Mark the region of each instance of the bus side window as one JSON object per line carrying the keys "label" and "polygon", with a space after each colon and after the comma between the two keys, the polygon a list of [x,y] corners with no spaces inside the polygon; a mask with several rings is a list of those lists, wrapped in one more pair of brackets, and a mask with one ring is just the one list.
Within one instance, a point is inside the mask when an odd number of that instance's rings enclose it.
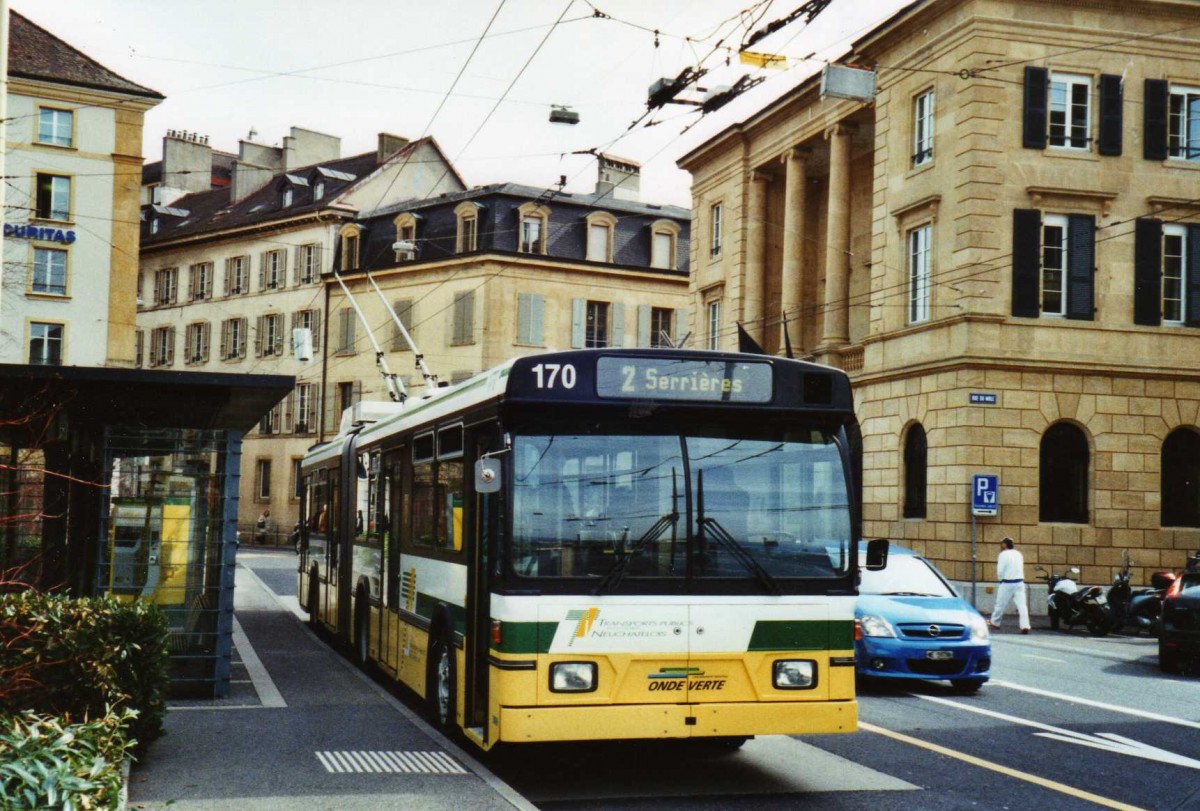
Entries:
{"label": "bus side window", "polygon": [[438,506],[434,473],[434,435],[430,433],[418,437],[414,440],[412,450],[411,495],[411,542],[418,546],[432,546],[436,543]]}

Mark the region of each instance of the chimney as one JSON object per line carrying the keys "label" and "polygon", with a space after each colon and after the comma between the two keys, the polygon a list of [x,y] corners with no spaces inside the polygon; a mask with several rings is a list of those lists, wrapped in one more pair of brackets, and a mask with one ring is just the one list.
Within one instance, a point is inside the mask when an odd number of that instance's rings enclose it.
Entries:
{"label": "chimney", "polygon": [[341,150],[341,138],[298,127],[292,125],[289,135],[284,137],[283,144],[282,171],[290,171],[296,168],[318,164],[339,159]]}
{"label": "chimney", "polygon": [[640,164],[630,160],[601,153],[598,157],[598,174],[595,191],[598,196],[607,194],[615,199],[634,201],[640,201]]}
{"label": "chimney", "polygon": [[206,191],[212,187],[212,150],[207,137],[193,132],[169,129],[163,139],[162,178],[162,187],[186,193]]}
{"label": "chimney", "polygon": [[269,183],[275,175],[283,170],[283,148],[257,143],[244,139],[239,141],[239,157],[233,162],[230,192],[230,202],[236,202],[246,197]]}
{"label": "chimney", "polygon": [[382,132],[378,134],[376,163],[381,166],[386,160],[409,144],[409,139],[396,135]]}

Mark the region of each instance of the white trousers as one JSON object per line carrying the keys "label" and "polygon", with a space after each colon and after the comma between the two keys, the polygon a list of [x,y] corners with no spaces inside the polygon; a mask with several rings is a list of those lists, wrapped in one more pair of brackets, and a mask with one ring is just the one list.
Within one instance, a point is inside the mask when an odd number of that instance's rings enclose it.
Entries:
{"label": "white trousers", "polygon": [[990,619],[993,624],[998,625],[1010,603],[1015,601],[1018,613],[1019,629],[1026,629],[1031,628],[1028,609],[1026,584],[1022,582],[1016,583],[999,583],[995,606]]}

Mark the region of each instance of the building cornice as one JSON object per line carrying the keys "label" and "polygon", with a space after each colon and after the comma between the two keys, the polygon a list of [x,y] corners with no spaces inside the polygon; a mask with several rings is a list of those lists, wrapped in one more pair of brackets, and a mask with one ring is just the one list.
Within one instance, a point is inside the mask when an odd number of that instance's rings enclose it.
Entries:
{"label": "building cornice", "polygon": [[275,219],[224,230],[209,231],[185,237],[148,244],[143,240],[140,254],[147,256],[210,243],[236,240],[282,230],[288,230],[310,225],[315,225],[342,220],[353,220],[355,212],[332,209],[325,209],[285,219]]}

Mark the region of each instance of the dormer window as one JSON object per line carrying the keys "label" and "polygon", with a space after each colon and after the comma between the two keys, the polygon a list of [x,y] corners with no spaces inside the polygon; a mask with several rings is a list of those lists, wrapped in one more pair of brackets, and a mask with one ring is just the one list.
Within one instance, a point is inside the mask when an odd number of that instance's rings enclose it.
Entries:
{"label": "dormer window", "polygon": [[419,215],[408,211],[397,216],[394,220],[396,231],[396,240],[394,244],[395,256],[395,261],[399,262],[406,261],[411,261],[417,258],[419,254],[419,248],[417,242],[417,225],[420,219]]}
{"label": "dormer window", "polygon": [[472,201],[465,201],[454,208],[458,223],[456,246],[456,253],[465,253],[477,250],[478,244],[478,229],[480,206]]}
{"label": "dormer window", "polygon": [[339,269],[343,271],[359,269],[360,265],[360,256],[362,227],[354,224],[348,224],[339,231],[341,254]]}
{"label": "dormer window", "polygon": [[587,216],[586,243],[586,258],[589,261],[613,263],[613,239],[616,223],[616,217],[608,212],[597,211]]}
{"label": "dormer window", "polygon": [[156,216],[150,220],[150,227],[149,229],[151,234],[158,234],[160,226],[160,221]]}
{"label": "dormer window", "polygon": [[323,199],[325,192],[325,184],[323,179],[317,179],[313,187],[313,200],[316,201]]}
{"label": "dormer window", "polygon": [[650,266],[657,269],[677,270],[677,240],[681,229],[678,224],[670,220],[659,220],[651,225]]}
{"label": "dormer window", "polygon": [[289,208],[293,203],[294,195],[294,191],[290,186],[284,188],[281,194],[281,208]]}
{"label": "dormer window", "polygon": [[543,255],[547,253],[547,247],[546,243],[549,217],[549,209],[532,202],[528,202],[518,207],[519,221],[519,236],[518,252]]}

